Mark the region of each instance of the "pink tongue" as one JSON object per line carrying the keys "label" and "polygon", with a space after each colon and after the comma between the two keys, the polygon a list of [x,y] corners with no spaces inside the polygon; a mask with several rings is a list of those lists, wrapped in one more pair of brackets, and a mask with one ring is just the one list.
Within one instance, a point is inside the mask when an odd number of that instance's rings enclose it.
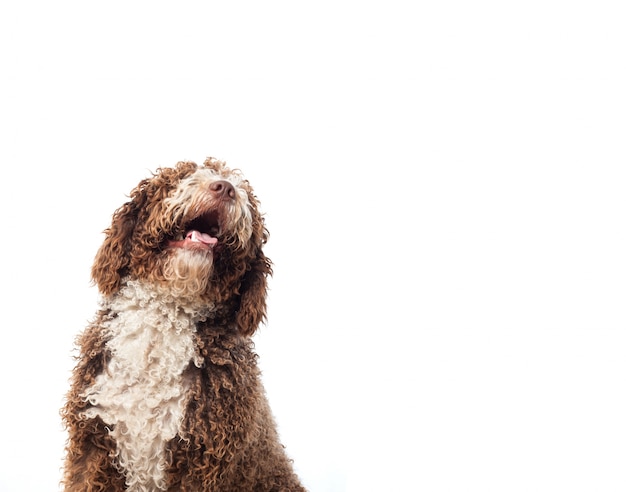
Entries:
{"label": "pink tongue", "polygon": [[195,242],[200,242],[209,245],[213,245],[218,242],[217,238],[212,237],[208,234],[199,232],[200,231],[192,230],[186,234],[186,239]]}

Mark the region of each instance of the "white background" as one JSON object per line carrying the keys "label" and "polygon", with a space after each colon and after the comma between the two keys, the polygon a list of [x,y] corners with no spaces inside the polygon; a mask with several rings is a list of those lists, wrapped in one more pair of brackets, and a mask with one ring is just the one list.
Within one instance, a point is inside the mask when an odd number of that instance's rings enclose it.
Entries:
{"label": "white background", "polygon": [[0,108],[2,332],[0,347],[1,400],[0,491],[56,491],[64,438],[58,414],[69,378],[73,340],[96,311],[97,294],[89,283],[89,268],[112,214],[138,182],[159,167],[213,155],[244,171],[261,200],[271,236],[267,251],[275,264],[268,323],[256,338],[268,393],[284,441],[305,484],[313,491],[626,491],[626,235],[625,231],[626,19],[618,1],[332,1],[270,2],[56,2],[6,1],[0,7]]}

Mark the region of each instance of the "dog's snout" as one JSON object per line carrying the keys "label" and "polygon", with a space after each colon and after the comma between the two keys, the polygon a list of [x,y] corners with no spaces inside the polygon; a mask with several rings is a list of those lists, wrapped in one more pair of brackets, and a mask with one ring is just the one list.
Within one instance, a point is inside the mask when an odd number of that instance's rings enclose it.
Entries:
{"label": "dog's snout", "polygon": [[231,199],[235,199],[235,190],[233,185],[229,182],[224,180],[219,180],[221,181],[216,181],[210,184],[209,188],[211,192],[216,198]]}

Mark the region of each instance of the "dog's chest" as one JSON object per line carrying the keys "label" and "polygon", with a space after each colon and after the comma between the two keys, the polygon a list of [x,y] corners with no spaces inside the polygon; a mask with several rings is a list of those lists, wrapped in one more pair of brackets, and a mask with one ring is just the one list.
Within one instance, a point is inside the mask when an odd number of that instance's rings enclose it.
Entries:
{"label": "dog's chest", "polygon": [[190,363],[200,366],[202,362],[195,349],[194,339],[196,316],[178,308],[173,304],[158,302],[154,296],[147,296],[145,291],[133,286],[111,302],[110,310],[117,315],[106,322],[105,327],[109,340],[107,344],[111,357],[105,370],[84,396],[94,406],[86,412],[89,417],[100,416],[111,428],[111,434],[117,443],[117,463],[125,473],[128,490],[140,491],[165,489],[165,444],[179,432],[186,404],[186,387],[183,373]]}

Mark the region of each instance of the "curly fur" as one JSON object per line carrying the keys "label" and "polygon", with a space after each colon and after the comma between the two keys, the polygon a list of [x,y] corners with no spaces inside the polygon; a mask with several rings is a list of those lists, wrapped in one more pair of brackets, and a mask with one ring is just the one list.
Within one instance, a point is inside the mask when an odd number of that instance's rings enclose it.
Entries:
{"label": "curly fur", "polygon": [[202,167],[190,162],[179,162],[175,168],[160,169],[150,178],[144,180],[130,193],[131,200],[116,211],[92,269],[92,276],[102,294],[101,309],[77,341],[79,354],[62,415],[69,433],[63,481],[66,491],[260,491],[304,491],[279,440],[261,382],[250,337],[265,318],[267,278],[271,273],[271,263],[261,250],[268,237],[257,199],[246,179],[216,159],[207,159]]}

